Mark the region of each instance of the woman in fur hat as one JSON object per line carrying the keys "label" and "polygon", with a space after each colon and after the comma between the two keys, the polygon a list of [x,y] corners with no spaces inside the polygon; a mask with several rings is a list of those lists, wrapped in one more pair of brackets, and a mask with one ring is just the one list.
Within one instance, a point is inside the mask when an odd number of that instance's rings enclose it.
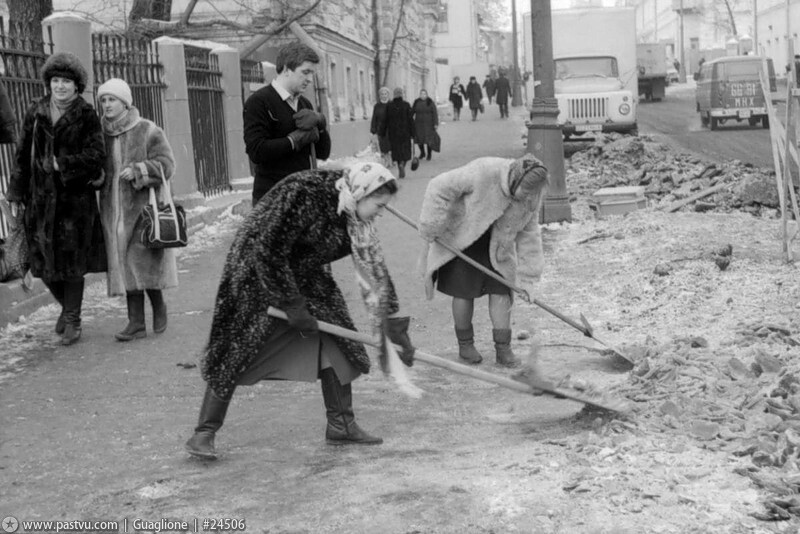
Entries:
{"label": "woman in fur hat", "polygon": [[146,337],[145,314],[145,291],[152,305],[152,330],[158,334],[167,328],[167,310],[162,293],[163,289],[178,286],[177,269],[174,249],[151,249],[144,246],[136,229],[136,224],[143,207],[149,203],[149,192],[152,187],[160,192],[162,182],[172,177],[176,168],[172,150],[162,129],[149,120],[142,118],[133,103],[131,89],[123,79],[113,78],[100,85],[97,95],[103,113],[102,122],[108,155],[105,168],[106,179],[100,191],[100,212],[105,238],[108,261],[107,282],[109,296],[127,296],[128,325],[114,336],[118,341],[127,341]]}
{"label": "woman in fur hat", "polygon": [[[372,222],[397,193],[397,182],[389,170],[379,164],[361,162],[339,170],[312,170],[297,172],[282,180],[256,205],[240,227],[228,255],[218,291],[210,336],[202,364],[202,374],[207,386],[194,436],[185,444],[188,452],[197,457],[215,459],[214,435],[222,425],[235,387],[265,380],[289,380],[313,382],[320,378],[327,417],[326,439],[329,444],[380,444],[383,440],[362,430],[354,420],[351,382],[362,373],[370,372],[370,359],[361,343],[319,333],[317,319],[355,330],[343,296],[328,264],[352,254],[359,286],[374,329],[404,348],[400,358],[410,366],[415,353],[407,334],[409,317],[398,317],[399,305]],[[267,314],[270,305],[283,310],[289,316],[287,321],[273,318]]]}
{"label": "woman in fur hat", "polygon": [[419,222],[420,233],[429,243],[423,254],[423,268],[428,298],[433,298],[434,283],[439,291],[452,297],[452,310],[460,358],[471,364],[479,364],[483,358],[474,345],[474,333],[472,323],[475,299],[488,294],[489,315],[492,322],[497,364],[513,368],[520,363],[510,348],[511,332],[510,327],[512,296],[508,287],[468,264],[434,240],[438,238],[462,251],[469,257],[532,295],[533,284],[540,276],[543,263],[543,253],[538,222],[540,205],[548,180],[548,172],[539,160],[527,154],[517,160],[492,157],[479,158],[462,167],[438,175],[429,182],[423,201]]}
{"label": "woman in fur hat", "polygon": [[8,193],[9,200],[25,207],[24,217],[28,243],[30,267],[33,275],[42,279],[63,309],[54,330],[61,335],[61,344],[70,345],[79,340],[81,333],[81,313],[85,273],[105,271],[106,258],[99,220],[95,191],[102,184],[105,149],[100,121],[93,107],[80,96],[87,84],[87,74],[79,59],[71,53],[63,52],[50,56],[43,66],[42,77],[46,86],[46,95],[33,104],[26,114]]}

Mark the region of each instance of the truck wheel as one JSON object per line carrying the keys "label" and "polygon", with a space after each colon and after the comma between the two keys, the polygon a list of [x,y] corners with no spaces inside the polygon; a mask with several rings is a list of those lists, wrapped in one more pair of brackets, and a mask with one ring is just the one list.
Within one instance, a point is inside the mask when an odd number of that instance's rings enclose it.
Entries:
{"label": "truck wheel", "polygon": [[752,127],[756,126],[758,124],[759,120],[759,119],[754,117],[750,117],[748,120],[748,124]]}
{"label": "truck wheel", "polygon": [[761,120],[763,128],[768,129],[769,129],[769,120],[767,116],[764,116]]}
{"label": "truck wheel", "polygon": [[714,131],[715,130],[718,128],[718,119],[715,117],[710,117],[710,130]]}
{"label": "truck wheel", "polygon": [[708,127],[709,121],[708,117],[705,115],[701,113],[700,115],[701,125],[703,127]]}

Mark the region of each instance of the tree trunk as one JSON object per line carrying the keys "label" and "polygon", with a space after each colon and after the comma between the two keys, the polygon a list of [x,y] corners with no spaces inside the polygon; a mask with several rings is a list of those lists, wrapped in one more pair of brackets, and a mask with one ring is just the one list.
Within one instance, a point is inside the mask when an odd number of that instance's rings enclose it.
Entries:
{"label": "tree trunk", "polygon": [[399,8],[399,14],[392,38],[386,63],[382,85],[386,85],[388,82],[389,70],[391,66],[400,28],[403,20],[405,4],[405,0],[401,0]]}
{"label": "tree trunk", "polygon": [[166,21],[170,21],[172,6],[172,0],[134,0],[129,13],[129,21],[137,21],[143,19],[150,19]]}
{"label": "tree trunk", "polygon": [[380,18],[379,5],[379,0],[371,0],[372,20],[372,25],[373,37],[372,42],[374,50],[373,69],[376,74],[374,78],[374,92],[376,99],[381,85],[381,79],[380,75],[382,66],[380,47],[381,48]]}
{"label": "tree trunk", "polygon": [[734,16],[730,0],[724,0],[725,6],[727,10],[729,20],[732,34],[736,37],[738,34],[737,30]]}
{"label": "tree trunk", "polygon": [[52,0],[8,0],[9,20],[13,23],[20,23],[26,25],[30,25],[30,29],[34,38],[41,38],[42,34],[42,30],[41,21],[53,12]]}

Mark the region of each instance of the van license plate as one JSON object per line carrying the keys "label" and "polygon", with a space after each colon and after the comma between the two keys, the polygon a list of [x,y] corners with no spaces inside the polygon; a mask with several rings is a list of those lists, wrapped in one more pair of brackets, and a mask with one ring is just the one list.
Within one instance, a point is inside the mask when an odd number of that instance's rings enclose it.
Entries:
{"label": "van license plate", "polygon": [[582,132],[593,131],[601,131],[602,129],[602,125],[590,124],[579,124],[575,126],[577,132],[578,131]]}
{"label": "van license plate", "polygon": [[751,116],[751,111],[749,110],[740,110],[738,114],[739,118],[743,119],[750,118]]}

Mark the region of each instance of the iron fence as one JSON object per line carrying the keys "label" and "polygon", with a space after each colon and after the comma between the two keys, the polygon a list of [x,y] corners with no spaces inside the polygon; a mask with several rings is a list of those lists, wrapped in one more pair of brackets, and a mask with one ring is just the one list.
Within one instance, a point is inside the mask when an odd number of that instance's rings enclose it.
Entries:
{"label": "iron fence", "polygon": [[[16,119],[16,130],[18,139],[21,132],[26,111],[34,102],[45,94],[45,86],[40,77],[40,72],[47,56],[45,48],[52,54],[52,38],[50,34],[47,45],[44,43],[41,31],[29,23],[9,22],[0,17],[0,69],[2,76],[2,82],[7,93]],[[5,195],[14,166],[15,145],[0,145],[0,192]],[[7,223],[0,212],[0,238],[5,237],[8,231]]]}
{"label": "iron fence", "polygon": [[242,99],[243,104],[253,92],[253,88],[250,84],[264,84],[265,75],[262,63],[254,60],[242,59],[240,61],[240,65],[242,89]]}
{"label": "iron fence", "polygon": [[[126,81],[131,88],[134,106],[139,110],[141,116],[151,120],[161,127],[164,128],[164,90],[166,86],[163,80],[163,66],[159,60],[157,43],[144,38],[112,34],[92,34],[93,69],[95,84],[95,94],[100,85],[111,78],[120,78]],[[99,103],[95,107],[100,110]]]}
{"label": "iron fence", "polygon": [[194,158],[198,190],[206,196],[231,189],[227,157],[227,145],[223,104],[223,90],[221,86],[222,74],[219,68],[217,57],[211,54],[208,49],[184,44],[191,128],[194,150]]}

